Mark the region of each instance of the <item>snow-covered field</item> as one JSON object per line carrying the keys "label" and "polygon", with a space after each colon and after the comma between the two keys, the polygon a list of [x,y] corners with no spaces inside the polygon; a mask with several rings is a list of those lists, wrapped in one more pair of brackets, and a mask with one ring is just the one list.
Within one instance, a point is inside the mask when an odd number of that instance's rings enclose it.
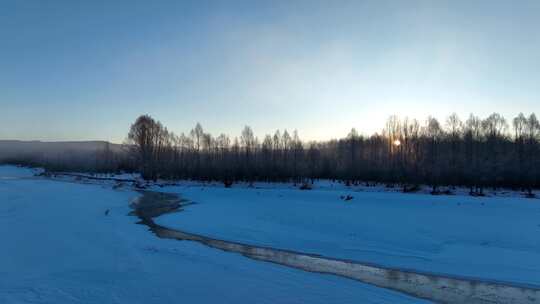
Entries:
{"label": "snow-covered field", "polygon": [[[159,190],[177,193],[196,203],[182,212],[162,216],[155,221],[162,225],[215,238],[255,245],[260,245],[364,262],[431,273],[540,286],[540,200],[511,197],[434,196],[422,194],[409,194],[378,192],[356,192],[320,190],[305,191],[275,188],[258,189],[188,186],[164,187]],[[339,197],[353,194],[354,200],[344,201]]]}
{"label": "snow-covered field", "polygon": [[[30,178],[34,171],[6,166],[0,166],[0,237],[2,244],[0,251],[0,303],[238,303],[419,303],[423,301],[405,295],[342,278],[305,272],[277,265],[250,260],[242,256],[213,249],[196,243],[159,239],[147,231],[145,226],[135,224],[138,219],[127,215],[130,210],[127,203],[138,194],[129,190],[113,190],[108,185],[88,185]],[[201,203],[190,207],[184,213],[163,219],[176,225],[190,217],[186,222],[206,224],[200,233],[212,233],[210,227],[215,227],[214,233],[226,237],[235,238],[243,234],[247,237],[256,235],[249,229],[242,233],[238,230],[250,225],[250,211],[255,217],[266,209],[259,207],[233,215],[233,211],[239,211],[238,199],[245,199],[245,204],[263,204],[269,198],[256,202],[250,201],[258,195],[254,190],[199,189],[163,188],[180,193]],[[300,222],[310,221],[305,212],[298,212],[306,205],[300,200],[297,208],[282,210],[286,222],[296,211]],[[252,242],[272,241],[283,237],[282,232],[268,232],[248,240]],[[227,223],[245,217],[246,225],[231,225],[227,232]],[[222,203],[233,201],[228,211],[218,216]],[[302,232],[292,228],[290,237]],[[291,202],[296,196],[291,196],[282,202]],[[208,201],[213,198],[220,198],[213,204]],[[328,210],[320,209],[322,217]],[[191,224],[189,229],[199,229]],[[279,198],[281,191],[274,193]]]}
{"label": "snow-covered field", "polygon": [[[145,226],[136,224],[137,218],[130,216],[128,203],[139,194],[125,186],[113,191],[112,181],[84,183],[71,177],[55,180],[32,177],[37,171],[9,166],[0,166],[0,237],[3,241],[0,257],[0,303],[165,303],[181,301],[203,303],[353,303],[417,303],[421,300],[347,279],[305,272],[273,264],[255,261],[193,242],[158,239]],[[175,193],[195,203],[186,207],[182,212],[163,215],[154,220],[160,225],[214,238],[351,260],[413,271],[506,282],[537,288],[540,284],[540,200],[523,198],[510,194],[504,197],[437,196],[380,191],[361,191],[336,184],[319,184],[315,190],[302,191],[285,184],[257,184],[255,188],[238,185],[226,190],[221,184],[205,185],[193,182],[182,182],[180,186],[152,186],[153,190]],[[352,194],[353,200],[342,200]]]}

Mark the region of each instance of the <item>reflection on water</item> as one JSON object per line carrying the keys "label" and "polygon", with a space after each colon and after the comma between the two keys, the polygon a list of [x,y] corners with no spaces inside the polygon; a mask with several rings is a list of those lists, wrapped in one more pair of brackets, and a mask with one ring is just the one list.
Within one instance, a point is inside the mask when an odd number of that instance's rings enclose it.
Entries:
{"label": "reflection on water", "polygon": [[176,212],[181,210],[181,199],[177,195],[165,193],[148,191],[139,191],[142,195],[138,197],[132,202],[130,206],[133,210],[129,214],[139,217],[144,224],[151,224],[145,221],[153,222],[152,219],[164,214]]}
{"label": "reflection on water", "polygon": [[540,288],[533,286],[520,286],[508,283],[490,282],[407,271],[389,268],[346,260],[327,258],[322,256],[258,246],[250,245],[210,238],[161,226],[154,222],[153,218],[168,213],[182,211],[183,202],[177,195],[146,191],[141,191],[142,196],[138,197],[130,206],[134,209],[130,214],[139,217],[140,223],[146,225],[158,237],[168,239],[185,240],[198,242],[210,247],[230,252],[238,253],[252,259],[274,263],[307,271],[341,276],[377,286],[398,291],[422,298],[442,303],[540,303]]}

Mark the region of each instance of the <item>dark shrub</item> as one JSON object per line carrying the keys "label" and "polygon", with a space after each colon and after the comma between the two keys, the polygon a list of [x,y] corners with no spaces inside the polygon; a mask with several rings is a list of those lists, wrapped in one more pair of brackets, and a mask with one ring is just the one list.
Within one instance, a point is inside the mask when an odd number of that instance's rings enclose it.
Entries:
{"label": "dark shrub", "polygon": [[312,189],[311,185],[307,183],[303,183],[299,188],[301,190],[310,190]]}

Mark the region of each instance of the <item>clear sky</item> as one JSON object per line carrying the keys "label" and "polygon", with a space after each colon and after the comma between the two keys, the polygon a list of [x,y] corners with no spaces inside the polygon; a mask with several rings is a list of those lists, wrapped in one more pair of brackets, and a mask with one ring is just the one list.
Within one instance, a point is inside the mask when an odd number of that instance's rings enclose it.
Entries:
{"label": "clear sky", "polygon": [[298,129],[302,139],[326,139],[345,136],[352,127],[368,134],[380,130],[388,116],[394,114],[422,119],[430,114],[441,119],[455,111],[464,119],[471,112],[484,117],[496,111],[510,119],[520,112],[540,114],[540,1],[314,1],[171,1],[102,0],[82,1],[0,0],[0,139],[77,140],[99,139],[122,142],[132,121],[140,114],[148,113],[177,133],[189,131],[197,121],[216,136],[219,131],[237,136],[245,124],[250,125],[259,137],[279,129]]}

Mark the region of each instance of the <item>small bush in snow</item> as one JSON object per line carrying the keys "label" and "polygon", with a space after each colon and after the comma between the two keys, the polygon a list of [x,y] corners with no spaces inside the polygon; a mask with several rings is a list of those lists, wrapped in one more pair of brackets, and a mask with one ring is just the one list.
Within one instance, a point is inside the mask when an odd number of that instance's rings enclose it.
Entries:
{"label": "small bush in snow", "polygon": [[299,188],[301,190],[311,190],[312,188],[312,186],[311,185],[307,183],[303,183]]}
{"label": "small bush in snow", "polygon": [[349,201],[353,199],[353,196],[349,195],[345,195],[347,196],[340,196],[341,199],[345,201]]}

